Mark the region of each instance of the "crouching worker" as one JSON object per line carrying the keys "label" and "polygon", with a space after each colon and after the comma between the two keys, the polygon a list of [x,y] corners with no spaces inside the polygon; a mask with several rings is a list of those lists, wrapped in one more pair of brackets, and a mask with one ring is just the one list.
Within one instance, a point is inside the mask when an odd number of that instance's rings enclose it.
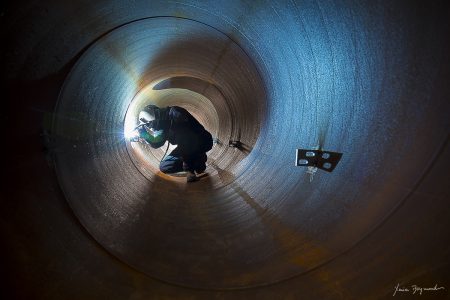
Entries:
{"label": "crouching worker", "polygon": [[206,153],[212,148],[213,142],[211,134],[184,108],[176,106],[161,108],[154,105],[148,105],[139,113],[139,119],[143,125],[138,127],[139,137],[144,140],[154,148],[158,148],[164,145],[167,139],[172,144],[178,146],[160,162],[160,170],[164,173],[169,174],[183,171],[187,171],[187,182],[193,182],[199,179],[196,175],[205,171],[207,158]]}

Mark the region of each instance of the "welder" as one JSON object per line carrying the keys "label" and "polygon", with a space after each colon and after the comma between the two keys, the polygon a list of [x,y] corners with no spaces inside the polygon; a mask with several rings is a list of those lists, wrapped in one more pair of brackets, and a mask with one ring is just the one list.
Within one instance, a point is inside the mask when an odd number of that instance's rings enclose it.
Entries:
{"label": "welder", "polygon": [[166,141],[177,146],[170,154],[164,157],[159,166],[161,172],[168,174],[178,173],[183,171],[187,172],[187,182],[193,182],[199,180],[198,175],[206,170],[207,153],[212,148],[213,142],[211,134],[184,108],[177,106],[172,106],[161,108],[155,105],[147,105],[139,114],[139,120],[142,124],[137,127],[138,137],[154,148],[158,148],[164,145]]}

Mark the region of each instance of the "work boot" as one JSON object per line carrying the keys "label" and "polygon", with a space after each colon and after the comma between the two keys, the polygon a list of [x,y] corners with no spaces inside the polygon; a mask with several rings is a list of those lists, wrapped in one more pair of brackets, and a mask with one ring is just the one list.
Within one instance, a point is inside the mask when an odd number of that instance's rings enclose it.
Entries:
{"label": "work boot", "polygon": [[202,167],[201,167],[195,170],[196,174],[200,174],[205,172],[206,168],[206,166]]}
{"label": "work boot", "polygon": [[188,183],[197,181],[198,179],[198,178],[194,172],[190,171],[188,171],[187,174],[187,181]]}

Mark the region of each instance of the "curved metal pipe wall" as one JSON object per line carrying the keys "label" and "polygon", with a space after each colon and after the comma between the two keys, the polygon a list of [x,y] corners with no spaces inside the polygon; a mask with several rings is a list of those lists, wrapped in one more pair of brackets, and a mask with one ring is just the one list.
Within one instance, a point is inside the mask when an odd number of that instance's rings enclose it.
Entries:
{"label": "curved metal pipe wall", "polygon": [[[396,284],[445,285],[449,280],[450,222],[448,178],[449,50],[448,6],[443,3],[308,2],[238,1],[232,3],[211,1],[110,1],[58,3],[46,2],[7,7],[2,16],[5,66],[2,79],[7,96],[6,139],[11,141],[1,229],[6,241],[2,257],[10,275],[6,291],[18,297],[65,298],[229,298],[350,298],[390,296]],[[216,110],[219,121],[206,124],[225,138],[241,138],[251,146],[246,154],[217,144],[209,156],[210,179],[188,186],[152,172],[144,176],[134,164],[122,136],[124,114],[137,91],[156,80],[179,76],[200,79],[218,89],[204,92]],[[334,173],[317,173],[312,182],[304,169],[293,166],[295,149],[317,147],[345,154]],[[198,93],[197,80],[182,83]],[[444,289],[438,296],[449,295]]]}

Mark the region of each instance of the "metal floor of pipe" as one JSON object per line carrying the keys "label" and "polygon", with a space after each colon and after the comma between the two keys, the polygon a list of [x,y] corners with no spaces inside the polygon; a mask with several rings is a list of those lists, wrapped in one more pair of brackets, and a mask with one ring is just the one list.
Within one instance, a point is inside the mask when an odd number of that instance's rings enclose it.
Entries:
{"label": "metal floor of pipe", "polygon": [[[418,297],[411,286],[437,289],[422,292],[422,298],[448,299],[450,286],[449,124],[450,102],[450,7],[444,0],[427,3],[420,1],[290,1],[56,1],[44,0],[5,4],[1,12],[2,66],[4,148],[7,161],[3,176],[1,220],[2,293],[5,299],[373,299],[393,297],[396,287],[405,289],[394,296]],[[157,84],[161,89],[147,92],[155,103],[186,106],[220,140],[208,154],[207,176],[192,185],[158,172],[158,153],[134,147],[124,139],[124,121],[140,91]],[[312,181],[304,168],[294,166],[296,148],[317,148],[344,153],[336,169],[330,173],[318,171]],[[228,140],[240,140],[246,149],[228,147]]]}

